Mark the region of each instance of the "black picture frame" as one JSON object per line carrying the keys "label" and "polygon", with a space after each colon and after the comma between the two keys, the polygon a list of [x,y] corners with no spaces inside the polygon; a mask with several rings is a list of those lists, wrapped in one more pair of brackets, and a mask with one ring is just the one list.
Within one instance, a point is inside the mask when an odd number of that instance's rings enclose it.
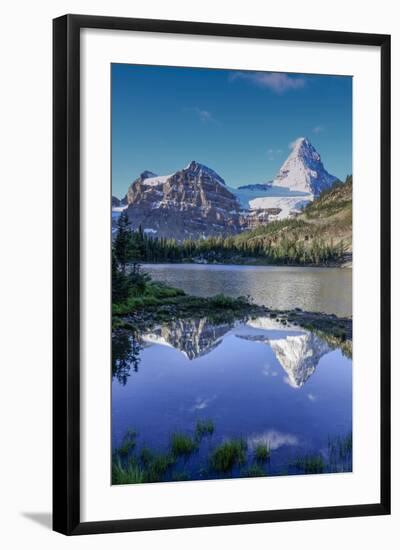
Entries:
{"label": "black picture frame", "polygon": [[[390,513],[390,35],[385,35],[208,23],[77,15],[66,15],[53,20],[53,197],[53,309],[53,530],[68,535],[72,535],[209,526],[382,515]],[[264,39],[370,46],[380,47],[381,53],[381,245],[381,357],[380,388],[381,410],[380,473],[381,493],[379,502],[359,505],[242,512],[90,522],[81,522],[80,517],[80,30],[85,28],[108,29],[131,31]]]}

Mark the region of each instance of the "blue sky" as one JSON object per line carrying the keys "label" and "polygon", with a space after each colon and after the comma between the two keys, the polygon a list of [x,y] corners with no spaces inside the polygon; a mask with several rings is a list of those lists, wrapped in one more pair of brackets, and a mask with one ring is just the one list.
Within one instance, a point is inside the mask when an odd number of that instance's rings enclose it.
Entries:
{"label": "blue sky", "polygon": [[301,136],[308,137],[320,154],[327,170],[341,179],[352,172],[352,77],[165,67],[112,64],[112,184],[114,196],[123,197],[130,183],[145,170],[150,170],[160,175],[172,173],[194,160],[213,168],[231,187],[267,181],[273,178],[290,152],[290,142]]}

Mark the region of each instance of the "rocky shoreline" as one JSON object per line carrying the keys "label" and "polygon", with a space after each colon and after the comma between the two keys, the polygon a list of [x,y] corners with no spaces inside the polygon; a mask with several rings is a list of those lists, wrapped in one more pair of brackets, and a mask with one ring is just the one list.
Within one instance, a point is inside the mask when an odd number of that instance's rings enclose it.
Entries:
{"label": "rocky shoreline", "polygon": [[206,317],[211,323],[232,322],[238,320],[244,321],[263,316],[268,317],[283,325],[297,326],[316,333],[330,344],[340,347],[351,356],[352,346],[352,319],[338,317],[333,314],[303,311],[299,308],[288,310],[277,310],[249,302],[246,298],[231,299],[221,295],[209,298],[202,298],[183,295],[171,303],[167,303],[139,308],[129,314],[118,317],[114,322],[113,329],[124,328],[140,333],[152,329],[156,324],[165,323],[178,319]]}

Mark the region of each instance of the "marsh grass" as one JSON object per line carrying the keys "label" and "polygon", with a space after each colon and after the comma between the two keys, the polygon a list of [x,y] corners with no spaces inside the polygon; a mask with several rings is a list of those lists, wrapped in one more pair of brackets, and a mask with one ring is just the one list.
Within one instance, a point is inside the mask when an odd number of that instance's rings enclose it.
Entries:
{"label": "marsh grass", "polygon": [[269,441],[256,445],[248,457],[247,441],[241,438],[227,440],[207,452],[207,462],[199,464],[193,478],[192,466],[188,467],[188,460],[191,455],[199,450],[202,440],[213,435],[215,428],[212,420],[200,420],[196,423],[193,435],[178,432],[172,433],[167,451],[161,454],[145,446],[135,452],[137,433],[130,429],[125,435],[120,446],[113,452],[112,469],[112,484],[123,484],[148,483],[166,481],[183,481],[193,479],[214,479],[234,471],[234,477],[262,477],[270,475],[317,474],[333,472],[344,472],[351,471],[352,463],[352,432],[343,437],[330,438],[322,453],[301,455],[278,469],[271,463],[271,447]]}
{"label": "marsh grass", "polygon": [[172,453],[175,457],[180,456],[189,456],[198,449],[198,442],[187,435],[179,432],[172,433],[171,442],[171,449]]}
{"label": "marsh grass", "polygon": [[295,462],[294,465],[297,469],[306,474],[315,474],[322,473],[326,470],[327,466],[322,456],[320,455],[307,455],[302,457],[298,457]]}
{"label": "marsh grass", "polygon": [[143,447],[141,451],[139,456],[140,460],[145,467],[149,466],[154,457],[154,453],[147,447]]}
{"label": "marsh grass", "polygon": [[242,439],[233,439],[224,442],[212,452],[210,460],[210,464],[213,469],[218,472],[228,472],[236,465],[240,465],[246,462],[247,443]]}
{"label": "marsh grass", "polygon": [[155,482],[162,481],[164,477],[167,473],[170,468],[176,464],[176,458],[170,454],[160,454],[158,455],[153,455],[145,470],[145,481],[150,482]]}
{"label": "marsh grass", "polygon": [[124,437],[120,446],[116,449],[116,453],[120,455],[122,457],[127,457],[132,451],[134,449],[136,445],[136,441],[137,433],[133,430],[128,430],[124,436]]}
{"label": "marsh grass", "polygon": [[244,470],[243,471],[241,475],[244,477],[263,477],[267,476],[267,472],[258,464],[253,464],[248,468]]}
{"label": "marsh grass", "polygon": [[190,476],[188,472],[182,471],[177,471],[179,472],[174,472],[171,477],[171,480],[174,481],[186,481],[190,480]]}
{"label": "marsh grass", "polygon": [[145,473],[136,462],[134,459],[131,460],[123,466],[119,458],[113,459],[112,472],[112,484],[118,485],[121,484],[131,484],[142,483],[146,481],[146,477]]}
{"label": "marsh grass", "polygon": [[265,462],[270,460],[271,456],[271,449],[269,441],[268,440],[265,444],[263,443],[258,444],[255,448],[254,453],[255,457],[258,462]]}
{"label": "marsh grass", "polygon": [[195,431],[195,438],[198,442],[199,441],[205,436],[211,436],[214,432],[215,427],[213,421],[211,420],[198,420],[196,424]]}
{"label": "marsh grass", "polygon": [[328,444],[328,454],[331,471],[336,472],[348,471],[351,469],[352,459],[352,432],[343,437],[337,437],[333,439],[329,439]]}

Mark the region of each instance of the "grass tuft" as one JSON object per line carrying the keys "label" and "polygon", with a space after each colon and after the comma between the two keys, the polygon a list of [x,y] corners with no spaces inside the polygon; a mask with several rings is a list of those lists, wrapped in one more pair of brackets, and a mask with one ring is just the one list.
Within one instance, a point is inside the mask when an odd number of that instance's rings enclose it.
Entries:
{"label": "grass tuft", "polygon": [[197,450],[198,446],[197,442],[193,440],[190,436],[177,432],[172,434],[171,441],[171,448],[173,456],[188,456]]}
{"label": "grass tuft", "polygon": [[256,446],[254,451],[255,457],[258,462],[264,462],[270,459],[271,455],[271,450],[269,441],[265,444],[261,443]]}
{"label": "grass tuft", "polygon": [[165,455],[161,454],[159,455],[153,455],[153,456],[150,462],[147,466],[145,472],[145,481],[150,482],[155,482],[162,481],[164,476],[170,468],[174,465],[176,461],[175,457],[169,454]]}
{"label": "grass tuft", "polygon": [[215,427],[213,421],[211,420],[200,420],[196,422],[195,435],[196,440],[199,440],[208,435],[211,436],[214,432]]}
{"label": "grass tuft", "polygon": [[146,480],[145,477],[145,472],[138,465],[134,459],[130,460],[129,463],[123,466],[119,458],[118,458],[113,461],[112,472],[112,484],[118,485],[121,484],[131,484],[142,483]]}
{"label": "grass tuft", "polygon": [[306,474],[314,474],[323,473],[326,467],[326,465],[321,455],[310,455],[306,456],[297,458],[294,465],[297,469],[302,471]]}
{"label": "grass tuft", "polygon": [[244,470],[241,475],[244,477],[265,477],[267,474],[265,470],[259,465],[255,464]]}
{"label": "grass tuft", "polygon": [[245,463],[246,457],[247,443],[242,439],[233,439],[225,442],[215,449],[211,457],[210,462],[211,466],[215,471],[224,472],[230,471],[235,465],[239,465]]}
{"label": "grass tuft", "polygon": [[128,430],[125,435],[119,448],[116,449],[117,454],[118,454],[123,457],[127,457],[134,448],[135,448],[136,444],[136,439],[137,433],[133,430]]}

